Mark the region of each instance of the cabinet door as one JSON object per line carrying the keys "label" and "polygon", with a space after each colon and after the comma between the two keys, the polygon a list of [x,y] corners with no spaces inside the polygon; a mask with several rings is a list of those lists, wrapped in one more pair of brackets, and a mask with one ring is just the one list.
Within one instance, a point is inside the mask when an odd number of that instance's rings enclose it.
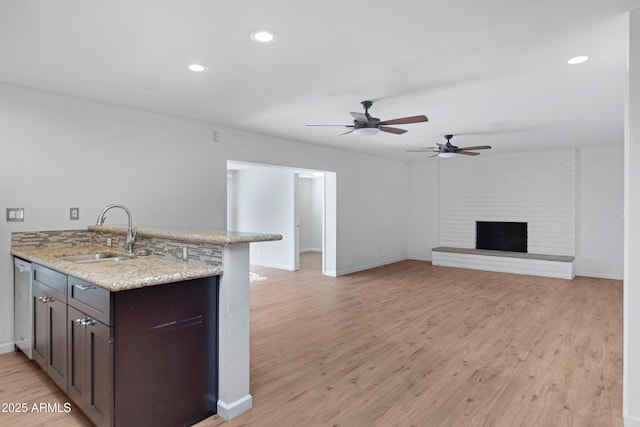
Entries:
{"label": "cabinet door", "polygon": [[34,283],[32,289],[33,326],[34,330],[33,345],[33,358],[46,372],[48,363],[47,359],[48,349],[48,334],[46,321],[47,315],[47,305],[44,299],[48,296],[46,294],[40,286]]}
{"label": "cabinet door", "polygon": [[58,385],[63,391],[67,392],[67,306],[65,302],[50,297],[47,303],[47,318],[49,338],[48,351],[48,364],[47,371],[49,375]]}
{"label": "cabinet door", "polygon": [[90,318],[86,328],[86,353],[87,357],[86,366],[89,379],[88,404],[85,410],[86,415],[98,426],[110,426],[112,421],[114,396],[113,356],[112,328],[107,326],[100,322]]}
{"label": "cabinet door", "polygon": [[86,333],[86,329],[77,321],[81,321],[85,318],[84,314],[68,305],[68,332],[67,336],[68,344],[68,394],[74,402],[83,408],[85,407],[87,384],[88,380],[87,376]]}
{"label": "cabinet door", "polygon": [[113,352],[112,329],[75,308],[68,306],[68,394],[94,424],[98,426],[111,426],[113,413]]}

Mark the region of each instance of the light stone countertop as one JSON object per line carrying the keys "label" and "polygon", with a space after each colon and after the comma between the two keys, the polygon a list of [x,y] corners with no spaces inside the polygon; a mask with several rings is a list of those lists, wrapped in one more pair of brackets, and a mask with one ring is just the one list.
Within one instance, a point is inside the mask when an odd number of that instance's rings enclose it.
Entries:
{"label": "light stone countertop", "polygon": [[218,266],[209,265],[202,263],[182,261],[153,255],[143,256],[117,262],[107,262],[82,264],[61,259],[62,256],[97,253],[102,252],[117,253],[127,255],[125,251],[98,245],[58,245],[42,247],[13,247],[10,252],[16,256],[88,282],[112,291],[120,291],[205,277],[215,276],[222,274],[222,269]]}
{"label": "light stone countertop", "polygon": [[[137,226],[137,237],[154,237],[184,241],[197,243],[224,244],[246,243],[268,241],[282,240],[282,234],[255,233],[234,231],[223,231],[179,228],[159,227]],[[95,232],[105,232],[117,234],[126,234],[127,230],[127,226],[121,225],[89,225],[88,230]]]}

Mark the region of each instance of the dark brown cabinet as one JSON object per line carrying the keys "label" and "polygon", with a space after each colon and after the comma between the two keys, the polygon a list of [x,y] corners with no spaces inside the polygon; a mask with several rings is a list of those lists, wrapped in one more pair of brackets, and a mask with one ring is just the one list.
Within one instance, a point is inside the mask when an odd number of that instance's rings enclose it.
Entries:
{"label": "dark brown cabinet", "polygon": [[68,310],[68,389],[67,394],[97,426],[108,426],[112,425],[113,401],[113,333],[112,328],[93,318],[69,305]]}
{"label": "dark brown cabinet", "polygon": [[175,283],[146,287],[113,293],[113,322],[115,330],[114,373],[115,389],[114,398],[115,426],[186,426],[191,425],[215,413],[217,408],[217,276]]}
{"label": "dark brown cabinet", "polygon": [[114,292],[34,263],[32,285],[34,325],[34,340],[33,357],[96,426],[123,426],[191,425],[215,413],[217,408],[218,280],[216,276]]}
{"label": "dark brown cabinet", "polygon": [[66,322],[67,316],[66,293],[66,276],[36,264],[33,270],[34,278],[32,288],[32,294],[34,337],[33,357],[63,391],[67,392],[67,339]]}

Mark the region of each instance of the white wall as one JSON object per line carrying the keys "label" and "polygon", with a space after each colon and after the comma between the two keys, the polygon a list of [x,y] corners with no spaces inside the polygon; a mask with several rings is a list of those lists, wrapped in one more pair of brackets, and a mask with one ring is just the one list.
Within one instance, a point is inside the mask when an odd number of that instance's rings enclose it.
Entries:
{"label": "white wall", "polygon": [[299,177],[298,198],[299,231],[300,233],[300,252],[315,251],[322,251],[322,216],[324,193],[324,187],[322,178],[311,178]]}
{"label": "white wall", "polygon": [[624,332],[623,411],[625,427],[640,427],[640,327],[640,278],[640,113],[640,8],[630,12],[630,27],[628,72],[625,115],[625,162],[624,166],[625,198],[625,244],[624,257],[625,261],[624,278]]}
{"label": "white wall", "polygon": [[578,149],[576,155],[577,177],[576,218],[577,222],[576,275],[623,280],[624,233],[623,215],[624,193],[624,175],[623,170],[624,146],[603,146]]}
{"label": "white wall", "polygon": [[407,240],[408,244],[408,255],[410,259],[432,261],[432,254],[431,249],[440,245],[439,231],[440,215],[440,195],[439,160],[435,159],[410,164],[409,179],[410,200],[409,205],[409,223]]}
{"label": "white wall", "polygon": [[266,233],[281,234],[284,238],[279,241],[265,242],[259,245],[251,245],[250,252],[250,258],[252,264],[295,271],[295,263],[294,192],[295,174],[292,170],[276,168],[260,167],[253,167],[235,171],[236,209],[236,222],[238,229]]}
{"label": "white wall", "polygon": [[[226,229],[226,161],[231,160],[331,171],[327,184],[337,195],[336,206],[327,206],[338,211],[336,224],[330,224],[337,232],[336,245],[340,258],[327,260],[329,270],[341,274],[406,258],[407,188],[408,166],[404,163],[342,150],[312,145],[225,127],[8,85],[0,83],[0,142],[2,149],[0,160],[0,213],[8,207],[25,207],[24,223],[7,223],[0,219],[0,263],[0,352],[12,350],[12,262],[9,253],[11,231],[87,228],[106,204],[115,202],[123,203],[131,208],[136,224],[218,229]],[[69,207],[80,207],[80,221],[69,221]],[[122,223],[126,219],[115,212],[106,220],[110,223]],[[214,129],[220,133],[220,143],[211,142]]]}

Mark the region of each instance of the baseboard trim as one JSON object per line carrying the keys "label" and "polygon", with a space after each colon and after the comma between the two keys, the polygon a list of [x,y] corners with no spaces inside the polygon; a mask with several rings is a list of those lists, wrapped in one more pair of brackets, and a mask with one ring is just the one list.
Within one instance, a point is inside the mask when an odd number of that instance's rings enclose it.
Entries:
{"label": "baseboard trim", "polygon": [[247,394],[247,395],[235,401],[228,404],[218,399],[217,406],[217,412],[223,419],[228,420],[234,418],[252,408],[252,394]]}
{"label": "baseboard trim", "polygon": [[0,344],[0,354],[4,354],[9,353],[15,351],[15,344],[14,342],[10,342],[8,343]]}
{"label": "baseboard trim", "polygon": [[608,279],[615,280],[623,280],[623,276],[622,274],[618,274],[600,273],[592,272],[576,271],[576,276],[580,276],[596,278]]}
{"label": "baseboard trim", "polygon": [[393,259],[382,261],[383,262],[369,264],[345,269],[337,270],[337,276],[340,276],[358,272],[390,264],[397,262],[403,261],[408,258],[404,257],[402,258]]}
{"label": "baseboard trim", "polygon": [[258,262],[251,261],[250,266],[258,266],[271,268],[289,271],[296,271],[294,270],[296,269],[289,265],[276,264],[272,263]]}
{"label": "baseboard trim", "polygon": [[432,261],[431,257],[423,256],[410,256],[406,259],[410,260],[419,261],[425,261],[432,262]]}

